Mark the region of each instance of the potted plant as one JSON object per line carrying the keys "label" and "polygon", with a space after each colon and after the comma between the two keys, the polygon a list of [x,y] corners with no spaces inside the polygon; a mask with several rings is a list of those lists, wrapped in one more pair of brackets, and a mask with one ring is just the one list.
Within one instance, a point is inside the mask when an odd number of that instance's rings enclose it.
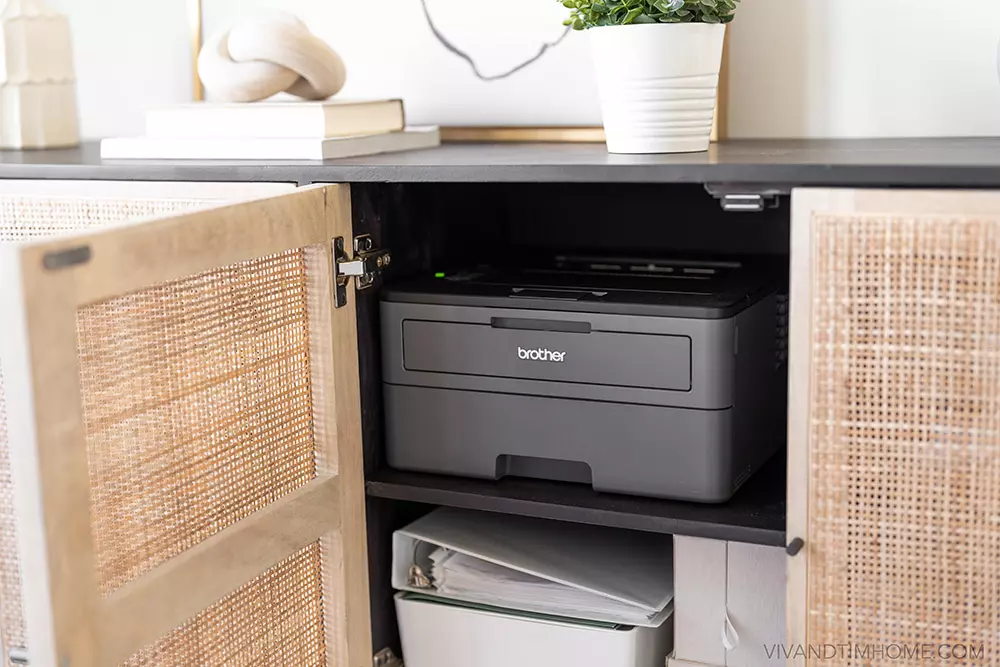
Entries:
{"label": "potted plant", "polygon": [[572,12],[565,24],[579,30],[589,30],[609,153],[656,153],[704,151],[708,149],[714,119],[726,24],[734,18],[737,0],[560,0]]}

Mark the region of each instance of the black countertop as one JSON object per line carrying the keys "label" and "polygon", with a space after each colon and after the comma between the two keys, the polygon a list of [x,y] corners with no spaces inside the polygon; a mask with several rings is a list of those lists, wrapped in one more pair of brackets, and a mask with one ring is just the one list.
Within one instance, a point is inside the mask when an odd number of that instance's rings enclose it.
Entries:
{"label": "black countertop", "polygon": [[663,155],[611,155],[602,144],[448,144],[436,149],[319,162],[161,161],[101,160],[98,143],[86,143],[79,149],[39,151],[0,151],[0,179],[65,179],[320,182],[575,182],[756,184],[786,190],[792,185],[809,186],[1000,187],[1000,138],[979,139],[784,140],[737,140],[713,145],[707,153]]}

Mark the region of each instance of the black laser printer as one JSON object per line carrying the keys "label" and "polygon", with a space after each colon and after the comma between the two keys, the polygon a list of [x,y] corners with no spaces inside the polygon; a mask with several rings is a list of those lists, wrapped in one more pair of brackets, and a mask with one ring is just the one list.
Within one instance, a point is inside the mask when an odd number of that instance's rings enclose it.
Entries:
{"label": "black laser printer", "polygon": [[494,479],[509,475],[587,483],[598,491],[707,502],[725,502],[783,444],[779,432],[784,413],[784,377],[780,324],[786,307],[773,282],[737,263],[598,259],[557,257],[546,267],[508,270],[488,269],[441,274],[384,289],[381,306],[387,462],[392,468]]}

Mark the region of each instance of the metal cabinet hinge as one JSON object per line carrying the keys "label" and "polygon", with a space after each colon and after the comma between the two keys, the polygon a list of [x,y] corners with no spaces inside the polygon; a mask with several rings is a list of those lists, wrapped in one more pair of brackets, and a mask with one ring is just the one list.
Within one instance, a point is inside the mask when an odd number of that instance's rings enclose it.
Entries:
{"label": "metal cabinet hinge", "polygon": [[762,187],[742,185],[718,184],[705,184],[705,190],[719,201],[722,208],[728,212],[759,212],[769,208],[778,208],[780,202],[779,197],[790,193],[791,188],[782,186],[770,187]]}
{"label": "metal cabinet hinge", "polygon": [[334,262],[335,304],[337,308],[345,306],[347,302],[347,285],[351,278],[355,278],[355,289],[361,290],[371,287],[376,277],[392,262],[389,251],[375,248],[374,243],[369,235],[360,235],[353,239],[353,256],[347,256],[344,237],[338,237],[333,240],[333,256]]}
{"label": "metal cabinet hinge", "polygon": [[403,662],[394,653],[390,648],[385,648],[374,655],[373,662],[373,667],[403,667]]}
{"label": "metal cabinet hinge", "polygon": [[721,201],[722,209],[728,212],[758,212],[763,211],[766,207],[765,199],[763,195],[757,194],[727,194],[722,196]]}

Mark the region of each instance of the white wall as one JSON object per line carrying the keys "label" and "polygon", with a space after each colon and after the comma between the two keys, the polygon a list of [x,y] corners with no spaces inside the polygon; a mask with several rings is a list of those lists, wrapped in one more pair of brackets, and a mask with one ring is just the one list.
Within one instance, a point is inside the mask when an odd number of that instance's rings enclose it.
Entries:
{"label": "white wall", "polygon": [[[970,136],[1000,135],[1000,80],[997,73],[1000,9],[999,0],[962,0],[961,9],[944,11],[940,0],[744,0],[732,28],[730,135],[736,137]],[[416,0],[204,0],[208,31],[243,13],[266,7],[281,7],[301,16],[346,59],[350,75],[345,97],[400,96],[406,100],[411,122],[453,124],[597,124],[600,117],[585,35],[577,32],[536,66],[504,82],[482,83],[432,39]],[[141,133],[144,108],[190,100],[192,70],[184,0],[47,0],[55,8],[69,16],[74,36],[83,135],[89,138]],[[485,69],[495,72],[530,53],[539,42],[558,33],[564,11],[556,0],[428,0],[442,28],[481,58]]]}
{"label": "white wall", "polygon": [[82,134],[89,138],[140,133],[142,129],[142,108],[191,99],[191,63],[184,0],[46,0],[48,5],[69,17],[73,38]]}
{"label": "white wall", "polygon": [[1000,82],[997,60],[1000,37],[1000,0],[964,0],[960,3],[924,0],[743,0],[731,31],[730,137],[828,137],[987,136],[1000,134]]}

